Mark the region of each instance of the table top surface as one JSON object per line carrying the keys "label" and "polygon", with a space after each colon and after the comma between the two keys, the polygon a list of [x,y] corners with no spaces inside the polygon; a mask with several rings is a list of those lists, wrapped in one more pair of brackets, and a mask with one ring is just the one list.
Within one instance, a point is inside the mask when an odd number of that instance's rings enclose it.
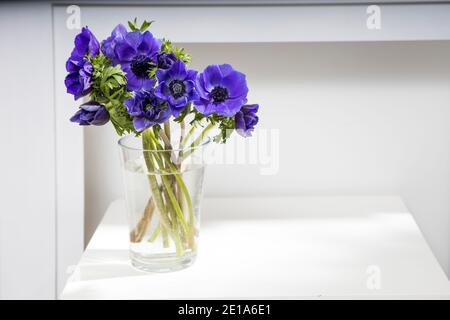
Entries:
{"label": "table top surface", "polygon": [[302,197],[206,198],[203,203],[201,228],[197,261],[190,268],[170,273],[146,273],[135,269],[131,266],[128,255],[128,230],[124,200],[118,200],[112,203],[69,279],[61,295],[62,299],[223,299],[338,298],[382,299],[387,298],[450,298],[450,283],[428,246],[412,216],[406,208],[400,197]]}

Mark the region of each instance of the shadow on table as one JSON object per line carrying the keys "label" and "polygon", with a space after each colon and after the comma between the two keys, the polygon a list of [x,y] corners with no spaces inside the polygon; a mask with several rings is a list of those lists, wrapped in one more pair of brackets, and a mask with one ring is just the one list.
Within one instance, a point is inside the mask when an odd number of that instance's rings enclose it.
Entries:
{"label": "shadow on table", "polygon": [[88,255],[84,256],[81,262],[75,270],[72,276],[72,281],[86,281],[122,277],[129,277],[151,275],[151,273],[144,272],[133,267],[130,262],[128,250],[91,250]]}

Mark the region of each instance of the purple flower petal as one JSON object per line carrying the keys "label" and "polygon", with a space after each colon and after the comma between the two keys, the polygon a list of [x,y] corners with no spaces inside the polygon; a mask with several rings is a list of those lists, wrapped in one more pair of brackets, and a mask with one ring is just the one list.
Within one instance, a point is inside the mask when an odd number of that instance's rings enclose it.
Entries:
{"label": "purple flower petal", "polygon": [[78,57],[82,57],[86,54],[89,53],[91,57],[96,56],[99,52],[100,47],[99,43],[95,37],[87,27],[83,27],[81,32],[76,36],[74,42],[75,46],[74,53],[76,53]]}
{"label": "purple flower petal", "polygon": [[177,61],[177,58],[174,53],[170,53],[162,52],[157,54],[157,63],[158,69],[167,69],[171,67],[173,63]]}
{"label": "purple flower petal", "polygon": [[167,72],[168,76],[170,76],[172,80],[173,79],[183,80],[188,76],[185,65],[182,61],[178,60],[180,61],[175,62],[172,66]]}
{"label": "purple flower petal", "polygon": [[197,75],[197,77],[195,81],[196,90],[200,98],[208,100],[209,93],[210,92],[205,89],[204,77],[201,75]]}
{"label": "purple flower petal", "polygon": [[223,76],[221,72],[220,67],[217,65],[210,65],[205,69],[203,73],[203,77],[204,89],[210,92],[214,87],[222,84],[222,80]]}
{"label": "purple flower petal", "polygon": [[136,91],[140,89],[141,82],[140,79],[138,79],[135,74],[131,72],[127,72],[126,76],[127,78],[127,89],[131,91]]}
{"label": "purple flower petal", "polygon": [[103,41],[102,46],[102,51],[106,57],[107,57],[115,63],[115,59],[114,50],[117,43],[117,41],[118,43],[121,39],[122,41],[127,33],[126,27],[121,24],[120,24],[116,26],[112,32],[110,37]]}
{"label": "purple flower petal", "polygon": [[246,84],[246,77],[243,73],[237,72],[236,72],[228,74],[226,77],[223,78],[222,82],[223,86],[227,88],[229,91],[229,97],[232,98],[236,98],[244,96],[247,96],[248,90],[248,88]]}
{"label": "purple flower petal", "polygon": [[140,132],[152,126],[153,124],[152,122],[147,119],[143,117],[138,117],[133,120],[133,125],[138,132]]}
{"label": "purple flower petal", "polygon": [[140,88],[144,90],[149,91],[154,88],[155,82],[155,81],[151,79],[149,79],[143,78],[145,79],[141,79],[141,84]]}
{"label": "purple flower petal", "polygon": [[91,102],[87,102],[81,105],[80,104],[80,108],[84,110],[84,111],[91,112],[97,112],[100,108],[104,107],[103,106],[95,102],[89,101]]}
{"label": "purple flower petal", "polygon": [[152,57],[155,63],[157,61],[156,58],[157,53],[160,49],[162,43],[161,40],[155,39],[152,34],[148,31],[146,31],[142,36],[142,37],[136,48],[138,53],[146,55]]}
{"label": "purple flower petal", "polygon": [[125,39],[126,41],[132,48],[137,49],[138,47],[141,43],[143,39],[143,35],[139,32],[135,31],[137,32],[130,32],[126,34]]}
{"label": "purple flower petal", "polygon": [[203,115],[208,116],[216,112],[216,107],[218,106],[214,104],[209,102],[208,100],[202,100],[194,102],[197,104],[195,106],[197,110],[198,111],[203,114]]}
{"label": "purple flower petal", "polygon": [[124,40],[123,42],[119,42],[115,47],[114,52],[115,50],[115,55],[119,63],[124,62],[130,62],[136,53],[136,50],[126,42]]}
{"label": "purple flower petal", "polygon": [[74,95],[75,100],[85,95],[91,91],[92,83],[92,77],[91,79],[93,69],[91,64],[86,57],[82,57],[77,60],[73,60],[73,58],[69,58],[69,61],[65,64],[70,66],[71,70],[74,70],[68,74],[65,79],[65,83],[67,90],[67,92]]}
{"label": "purple flower petal", "polygon": [[109,121],[110,117],[110,116],[107,110],[103,107],[96,112],[92,121],[91,122],[92,125],[94,125],[98,126],[106,124]]}

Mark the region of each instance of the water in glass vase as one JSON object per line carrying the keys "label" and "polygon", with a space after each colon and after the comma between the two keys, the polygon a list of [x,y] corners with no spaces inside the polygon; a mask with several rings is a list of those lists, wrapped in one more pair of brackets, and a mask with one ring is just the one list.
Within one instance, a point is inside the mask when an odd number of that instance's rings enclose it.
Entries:
{"label": "water in glass vase", "polygon": [[[199,229],[200,205],[204,172],[204,166],[200,165],[178,168],[166,157],[160,153],[155,156],[148,151],[147,155],[141,151],[140,155],[123,157],[125,191],[128,210],[128,221],[130,229],[130,255],[133,266],[142,270],[156,272],[166,272],[182,269],[190,265],[194,262],[197,250]],[[149,169],[149,159],[151,155],[154,166]]]}

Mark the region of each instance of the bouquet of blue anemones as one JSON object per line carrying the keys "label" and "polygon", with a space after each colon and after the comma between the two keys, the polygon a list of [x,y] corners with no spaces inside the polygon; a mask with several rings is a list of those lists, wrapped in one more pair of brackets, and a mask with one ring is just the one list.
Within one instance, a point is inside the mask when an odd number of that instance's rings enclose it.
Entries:
{"label": "bouquet of blue anemones", "polygon": [[[142,143],[145,148],[167,150],[172,148],[170,140],[170,124],[180,126],[180,148],[186,147],[185,156],[192,152],[192,147],[208,138],[216,127],[216,132],[212,138],[217,142],[225,142],[233,130],[245,137],[250,136],[258,120],[258,104],[247,105],[248,88],[245,75],[228,64],[209,65],[201,73],[187,67],[192,58],[181,48],[176,47],[167,39],[157,39],[147,30],[152,23],[145,21],[139,26],[135,20],[128,23],[130,31],[122,24],[116,26],[109,37],[100,43],[88,28],[84,27],[75,38],[75,46],[66,64],[68,74],[65,79],[67,90],[76,100],[82,97],[88,97],[88,101],[82,104],[70,120],[81,125],[103,125],[110,122],[119,135],[132,134],[142,137]],[[160,159],[147,155],[145,160],[148,168],[160,168],[161,163],[169,164],[165,169],[176,176],[175,180],[169,183],[149,181],[153,192],[159,192],[161,196],[154,195],[149,201],[146,212],[155,207],[164,212],[171,208],[182,208],[177,202],[181,196],[189,203],[190,194],[183,185],[179,163],[170,163],[171,159]],[[189,239],[196,230],[189,230],[190,224],[185,221],[181,214],[169,216],[167,228],[171,228],[170,219],[178,219],[184,233],[181,238]],[[140,242],[148,223],[143,220],[131,234],[131,242]],[[183,244],[178,243],[177,252],[183,249]],[[177,197],[164,197],[165,193],[173,194]],[[192,241],[185,241],[187,246],[193,246]],[[197,129],[201,131],[195,139]],[[188,131],[186,125],[192,127]]]}

